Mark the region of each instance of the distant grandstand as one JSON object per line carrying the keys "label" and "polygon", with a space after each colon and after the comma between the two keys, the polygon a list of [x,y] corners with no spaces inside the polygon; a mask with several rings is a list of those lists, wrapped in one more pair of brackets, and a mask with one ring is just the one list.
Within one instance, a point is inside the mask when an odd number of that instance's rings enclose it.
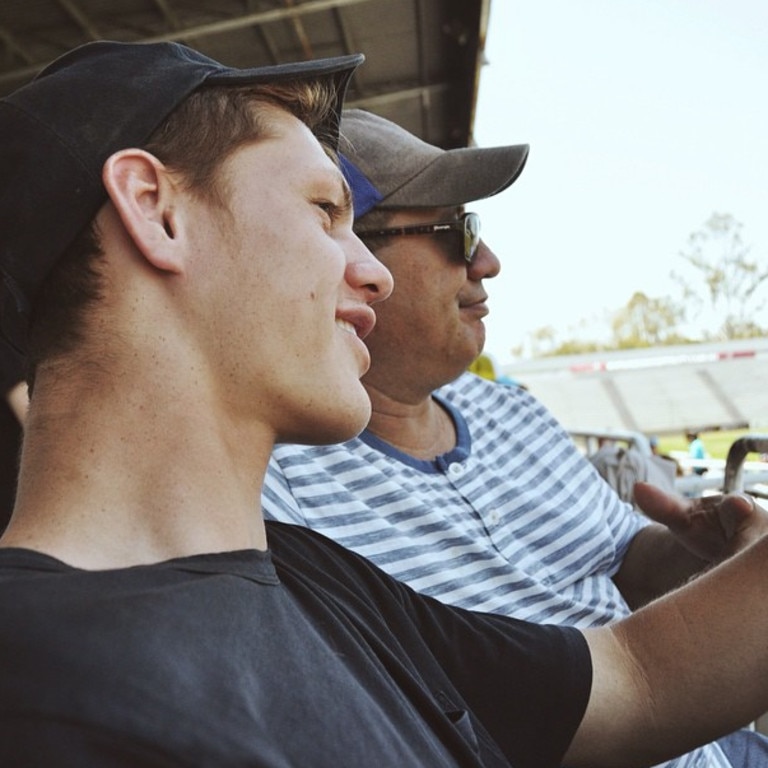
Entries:
{"label": "distant grandstand", "polygon": [[532,359],[502,366],[500,373],[525,385],[571,431],[631,430],[651,434],[679,434],[687,429],[704,430],[745,428],[768,433],[768,338]]}

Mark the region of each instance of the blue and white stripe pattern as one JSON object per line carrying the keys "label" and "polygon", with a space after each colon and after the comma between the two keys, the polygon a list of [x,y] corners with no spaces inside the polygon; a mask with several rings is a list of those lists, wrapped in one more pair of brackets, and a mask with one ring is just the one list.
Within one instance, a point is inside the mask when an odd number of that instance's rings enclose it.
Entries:
{"label": "blue and white stripe pattern", "polygon": [[568,435],[539,402],[522,389],[504,387],[467,374],[436,394],[455,419],[458,436],[457,448],[433,462],[413,459],[367,433],[340,446],[277,446],[270,466],[263,502],[266,517],[307,525],[371,559],[397,578],[446,602],[477,610],[507,614],[534,621],[586,626],[608,621],[629,611],[611,579],[643,520],[617,498],[575,448]]}

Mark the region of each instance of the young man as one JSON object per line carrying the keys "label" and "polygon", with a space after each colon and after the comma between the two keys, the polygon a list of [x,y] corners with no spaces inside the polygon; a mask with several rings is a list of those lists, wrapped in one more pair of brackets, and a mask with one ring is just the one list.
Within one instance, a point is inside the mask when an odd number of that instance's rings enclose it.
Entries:
{"label": "young man", "polygon": [[[452,766],[644,765],[745,721],[766,707],[768,539],[694,585],[607,630],[538,627],[502,617],[465,612],[418,595],[360,558],[306,528],[265,523],[251,511],[275,440],[344,440],[364,426],[371,412],[359,378],[369,364],[363,338],[375,322],[370,304],[391,292],[391,277],[352,234],[349,193],[340,173],[310,129],[333,147],[340,90],[357,58],[243,71],[227,69],[182,46],[95,43],[59,60],[35,82],[0,103],[1,224],[5,335],[23,341],[26,312],[31,397],[15,511],[0,552],[0,764],[17,766]],[[744,656],[730,654],[736,632]],[[714,622],[707,606],[722,605]]]}
{"label": "young man", "polygon": [[[363,381],[372,401],[372,418],[363,434],[338,446],[277,446],[268,473],[263,503],[267,517],[306,525],[359,552],[411,587],[453,605],[542,622],[585,627],[610,623],[736,550],[765,528],[765,515],[741,497],[729,497],[722,506],[708,511],[687,500],[646,491],[641,497],[646,512],[672,528],[652,524],[619,500],[576,449],[568,435],[536,399],[521,388],[499,386],[464,371],[483,349],[487,294],[483,282],[499,273],[500,261],[479,235],[479,222],[463,205],[502,192],[520,176],[529,153],[526,145],[444,151],[425,143],[392,122],[361,110],[346,110],[341,123],[343,166],[355,194],[355,229],[396,278],[392,296],[377,307],[378,324],[366,340],[373,361]],[[762,736],[743,731],[675,762],[676,767],[756,765],[755,747],[765,748]]]}

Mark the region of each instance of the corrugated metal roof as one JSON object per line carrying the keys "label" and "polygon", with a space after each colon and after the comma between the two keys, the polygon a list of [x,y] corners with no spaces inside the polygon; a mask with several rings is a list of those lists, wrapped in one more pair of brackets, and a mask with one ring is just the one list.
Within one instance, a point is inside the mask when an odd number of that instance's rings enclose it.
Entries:
{"label": "corrugated metal roof", "polygon": [[359,69],[348,91],[347,103],[373,111],[395,121],[434,144],[445,147],[464,146],[470,142],[479,66],[482,55],[490,0],[4,0],[0,6],[0,95],[21,86],[47,63],[77,45],[96,39],[131,41],[177,40],[231,66],[254,66],[357,52],[366,53],[366,63]]}

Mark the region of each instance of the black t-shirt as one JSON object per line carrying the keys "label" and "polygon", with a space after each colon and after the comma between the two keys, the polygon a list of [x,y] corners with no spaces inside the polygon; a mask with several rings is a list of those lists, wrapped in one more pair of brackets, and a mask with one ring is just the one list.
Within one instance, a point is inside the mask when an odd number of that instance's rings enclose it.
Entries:
{"label": "black t-shirt", "polygon": [[0,340],[0,534],[4,530],[12,511],[15,495],[18,470],[18,458],[21,442],[22,431],[18,419],[8,404],[6,394],[23,379],[23,370],[22,357]]}
{"label": "black t-shirt", "polygon": [[154,565],[95,572],[71,568],[48,556],[21,549],[0,549],[0,765],[26,766],[248,766],[312,768],[436,766],[557,766],[580,721],[591,689],[591,664],[584,638],[574,629],[535,626],[503,617],[454,609],[415,593],[358,556],[305,528],[268,522],[269,554],[252,550],[186,557]]}

